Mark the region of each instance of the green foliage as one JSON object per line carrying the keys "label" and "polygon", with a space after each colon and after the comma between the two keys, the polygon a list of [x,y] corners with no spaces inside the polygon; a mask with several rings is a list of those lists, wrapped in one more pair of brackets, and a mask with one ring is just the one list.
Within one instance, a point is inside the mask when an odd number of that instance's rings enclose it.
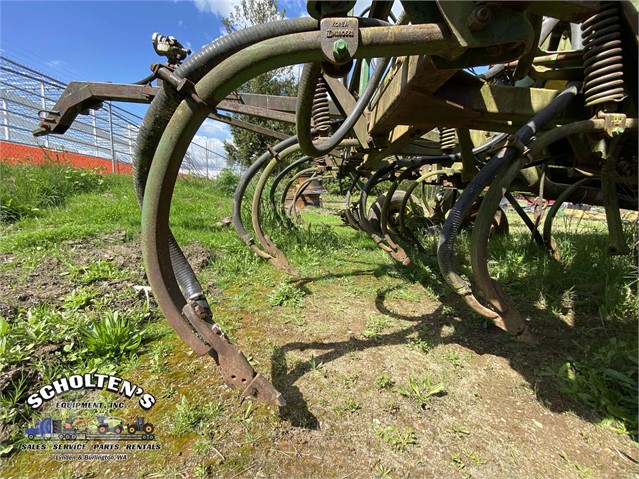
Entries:
{"label": "green foliage", "polygon": [[81,328],[80,332],[83,340],[90,351],[102,359],[107,359],[118,360],[128,356],[136,351],[140,345],[143,337],[144,332],[136,327],[117,311],[107,311],[97,322],[93,322]]}
{"label": "green foliage", "polygon": [[[285,18],[285,10],[280,11],[277,0],[243,0],[237,4],[227,18],[222,19],[222,23],[228,34],[254,25],[258,25],[278,20]],[[273,139],[241,128],[231,126],[232,142],[225,142],[224,147],[230,162],[244,166],[248,166],[267,149],[267,145],[273,142]],[[250,93],[292,96],[296,96],[296,86],[292,67],[284,67],[258,76],[250,80],[237,90],[242,93]],[[294,127],[288,124],[259,118],[251,118],[251,123],[290,135],[294,135]],[[234,114],[237,119],[243,116]]]}
{"label": "green foliage", "polygon": [[375,340],[379,339],[382,332],[389,327],[390,323],[388,319],[384,316],[380,315],[372,315],[367,318],[366,324],[366,328],[362,334],[366,338]]}
{"label": "green foliage", "polygon": [[394,451],[400,452],[404,452],[408,446],[417,444],[417,440],[414,432],[411,427],[403,431],[396,426],[388,426],[384,428],[377,424],[373,424],[376,435],[382,439],[385,443],[389,444]]}
{"label": "green foliage", "polygon": [[59,163],[52,162],[41,165],[8,165],[0,162],[0,181],[3,185],[0,189],[0,223],[11,223],[29,216],[37,216],[44,209],[63,205],[72,196],[82,193],[99,190],[105,181],[103,177],[96,169],[90,170],[78,169]]}
{"label": "green foliage", "polygon": [[390,389],[394,386],[394,382],[390,376],[387,372],[384,372],[376,378],[375,383],[376,388],[389,390]]}
{"label": "green foliage", "polygon": [[632,435],[637,436],[639,399],[637,395],[638,385],[637,342],[626,340],[619,340],[613,337],[609,340],[608,344],[598,349],[587,359],[579,361],[570,361],[561,366],[557,375],[561,390],[573,396],[578,400],[587,404],[600,413],[621,421]]}
{"label": "green foliage", "polygon": [[432,397],[442,394],[444,391],[444,383],[441,381],[434,384],[429,374],[427,374],[420,380],[409,375],[407,386],[397,386],[397,391],[402,395],[409,398],[414,398],[422,408],[426,408]]}
{"label": "green foliage", "polygon": [[300,307],[302,303],[303,299],[306,294],[304,291],[295,285],[287,282],[280,282],[268,297],[268,301],[271,306],[287,306]]}
{"label": "green foliage", "polygon": [[225,168],[220,171],[218,176],[213,180],[213,188],[221,193],[225,195],[233,195],[241,178],[241,175],[230,168]]}
{"label": "green foliage", "polygon": [[186,396],[182,396],[181,401],[176,404],[176,407],[172,431],[175,434],[181,434],[194,431],[199,427],[204,420],[206,416],[203,410],[189,401]]}

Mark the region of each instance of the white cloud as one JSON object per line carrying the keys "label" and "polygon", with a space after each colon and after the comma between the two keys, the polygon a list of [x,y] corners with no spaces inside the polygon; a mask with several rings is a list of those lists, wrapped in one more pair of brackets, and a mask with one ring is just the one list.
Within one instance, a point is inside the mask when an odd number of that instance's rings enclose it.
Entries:
{"label": "white cloud", "polygon": [[205,13],[212,13],[220,17],[228,17],[232,10],[235,4],[240,2],[236,0],[193,0],[198,11]]}
{"label": "white cloud", "polygon": [[194,137],[187,154],[183,162],[181,170],[198,176],[204,176],[208,173],[209,178],[215,177],[221,169],[227,167],[226,157],[226,153],[223,147],[223,141],[217,138],[212,138],[207,136],[196,134]]}
{"label": "white cloud", "polygon": [[229,140],[231,136],[230,129],[228,125],[224,123],[210,119],[206,119],[198,131],[198,135],[204,137],[217,139],[221,141],[221,142]]}

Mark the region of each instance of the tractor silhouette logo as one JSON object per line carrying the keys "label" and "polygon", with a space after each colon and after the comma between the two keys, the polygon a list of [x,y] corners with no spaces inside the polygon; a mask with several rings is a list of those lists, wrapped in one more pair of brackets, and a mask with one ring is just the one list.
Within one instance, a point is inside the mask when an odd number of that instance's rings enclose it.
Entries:
{"label": "tractor silhouette logo", "polygon": [[89,420],[82,418],[67,418],[63,420],[48,418],[43,419],[32,427],[25,430],[25,436],[29,439],[42,438],[40,439],[74,440],[105,439],[134,439],[151,440],[155,439],[155,428],[153,424],[145,421],[144,417],[136,417],[135,421],[127,423],[124,419],[116,417],[107,417],[103,415],[96,415],[97,426],[89,426]]}

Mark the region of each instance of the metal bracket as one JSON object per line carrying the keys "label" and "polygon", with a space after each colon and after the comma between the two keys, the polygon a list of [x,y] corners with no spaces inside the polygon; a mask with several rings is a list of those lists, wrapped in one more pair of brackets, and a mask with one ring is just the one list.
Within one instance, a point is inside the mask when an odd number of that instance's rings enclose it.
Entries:
{"label": "metal bracket", "polygon": [[191,301],[184,306],[182,312],[184,316],[203,340],[211,346],[209,353],[215,360],[218,365],[224,381],[226,385],[232,388],[241,390],[243,397],[249,396],[266,403],[275,405],[280,407],[285,405],[285,401],[281,394],[275,389],[271,383],[257,373],[240,350],[229,341],[216,323],[211,324],[203,320],[197,310],[197,303]]}
{"label": "metal bracket", "polygon": [[342,65],[350,62],[356,53],[359,45],[359,22],[357,18],[351,17],[334,17],[322,19],[320,23],[321,41],[321,46],[324,56],[329,63],[336,65]]}

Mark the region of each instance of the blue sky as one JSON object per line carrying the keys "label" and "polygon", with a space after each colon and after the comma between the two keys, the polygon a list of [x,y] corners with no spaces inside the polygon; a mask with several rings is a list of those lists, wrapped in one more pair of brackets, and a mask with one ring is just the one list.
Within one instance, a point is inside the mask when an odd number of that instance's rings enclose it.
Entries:
{"label": "blue sky", "polygon": [[[234,0],[129,1],[13,1],[0,0],[0,48],[3,55],[65,82],[73,80],[123,82],[134,82],[148,75],[150,64],[163,60],[153,50],[151,37],[154,32],[175,36],[181,43],[195,51],[221,36],[225,32],[220,20],[232,10]],[[209,147],[223,154],[222,142],[230,138],[228,126],[207,120],[197,136],[210,138]],[[279,0],[280,7],[285,9],[288,17],[298,17],[306,14],[305,2],[301,0]],[[131,111],[143,116],[146,107],[140,105],[122,104]]]}

